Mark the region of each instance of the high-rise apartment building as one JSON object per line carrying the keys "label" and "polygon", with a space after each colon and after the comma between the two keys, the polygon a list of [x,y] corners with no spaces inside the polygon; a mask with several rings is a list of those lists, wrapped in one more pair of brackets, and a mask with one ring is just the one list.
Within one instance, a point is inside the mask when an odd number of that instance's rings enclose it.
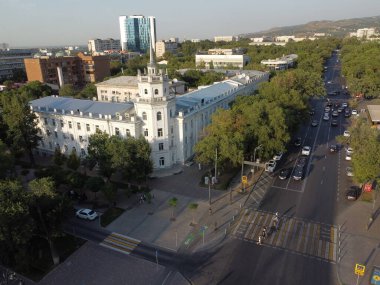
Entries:
{"label": "high-rise apartment building", "polygon": [[167,41],[160,41],[156,42],[156,55],[157,57],[161,57],[166,53],[164,52],[169,52],[173,54],[177,54],[178,44],[177,42],[173,42],[170,40]]}
{"label": "high-rise apartment building", "polygon": [[34,81],[36,80],[45,83],[53,84],[61,86],[65,84],[71,84],[77,86],[82,86],[88,83],[94,83],[103,80],[105,77],[110,76],[110,60],[108,56],[88,56],[80,53],[76,56],[50,57],[46,56],[38,58],[25,59],[25,64],[28,80],[29,81]]}
{"label": "high-rise apartment building", "polygon": [[0,80],[4,80],[12,77],[14,71],[20,69],[25,70],[24,59],[27,58],[31,58],[32,56],[33,51],[28,49],[12,49],[6,50],[8,49],[2,50],[0,48]]}
{"label": "high-rise apartment building", "polygon": [[117,40],[110,38],[102,40],[103,39],[92,39],[88,41],[88,49],[90,53],[101,53],[105,51],[117,51],[121,50],[120,40]]}
{"label": "high-rise apartment building", "polygon": [[153,50],[155,50],[156,36],[156,30],[155,17],[150,16],[146,17],[138,15],[132,16],[119,16],[120,31],[121,39],[121,45],[123,52],[125,50],[138,52],[145,53],[149,50],[149,46],[152,45]]}

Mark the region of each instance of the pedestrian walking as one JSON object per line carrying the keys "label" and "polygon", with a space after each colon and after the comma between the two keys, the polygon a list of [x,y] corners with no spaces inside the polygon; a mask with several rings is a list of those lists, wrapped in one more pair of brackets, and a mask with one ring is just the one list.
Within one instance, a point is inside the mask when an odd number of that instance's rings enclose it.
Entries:
{"label": "pedestrian walking", "polygon": [[262,238],[261,234],[258,238],[257,245],[261,245],[262,243]]}
{"label": "pedestrian walking", "polygon": [[266,227],[265,225],[262,232],[262,236],[264,240],[265,239],[267,235],[266,228]]}

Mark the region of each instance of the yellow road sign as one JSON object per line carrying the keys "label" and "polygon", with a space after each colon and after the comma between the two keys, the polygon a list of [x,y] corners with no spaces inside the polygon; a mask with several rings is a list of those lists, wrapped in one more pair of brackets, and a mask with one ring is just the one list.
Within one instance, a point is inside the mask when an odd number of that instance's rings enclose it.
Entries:
{"label": "yellow road sign", "polygon": [[355,269],[355,274],[360,276],[364,276],[366,266],[365,268],[365,266],[360,264],[356,264]]}
{"label": "yellow road sign", "polygon": [[242,182],[243,184],[247,184],[248,180],[247,181],[247,176],[242,176]]}

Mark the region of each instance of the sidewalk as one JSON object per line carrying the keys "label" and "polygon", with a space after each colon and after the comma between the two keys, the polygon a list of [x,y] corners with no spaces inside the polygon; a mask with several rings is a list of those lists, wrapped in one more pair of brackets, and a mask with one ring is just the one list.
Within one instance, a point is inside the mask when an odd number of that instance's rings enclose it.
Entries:
{"label": "sidewalk", "polygon": [[[367,229],[367,225],[372,209],[372,203],[365,202],[358,200],[347,209],[340,214],[338,218],[338,223],[340,226],[340,240],[338,248],[338,254],[337,273],[340,284],[351,285],[355,285],[358,277],[354,273],[355,264],[361,264],[366,266],[365,275],[359,279],[359,284],[369,284],[370,276],[374,266],[380,266],[380,221],[379,217],[375,218],[368,231]],[[380,208],[375,208],[378,212]]]}

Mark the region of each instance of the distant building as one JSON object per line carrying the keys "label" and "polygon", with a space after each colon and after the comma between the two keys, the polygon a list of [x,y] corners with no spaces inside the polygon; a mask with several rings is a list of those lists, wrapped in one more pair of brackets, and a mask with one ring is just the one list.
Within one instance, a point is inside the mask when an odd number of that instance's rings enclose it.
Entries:
{"label": "distant building", "polygon": [[275,41],[278,42],[286,42],[284,43],[293,42],[300,42],[306,40],[314,40],[317,38],[313,37],[297,37],[293,35],[289,36],[279,36],[275,37]]}
{"label": "distant building", "polygon": [[203,64],[207,68],[222,68],[230,66],[240,68],[242,68],[249,63],[250,59],[249,56],[242,54],[242,49],[211,49],[207,52],[210,54],[196,54],[196,66],[200,68]]}
{"label": "distant building", "polygon": [[178,44],[177,42],[173,42],[170,40],[168,41],[160,41],[156,42],[156,52],[155,52],[157,57],[161,57],[163,56],[165,52],[169,52],[173,54],[176,54],[178,49]]}
{"label": "distant building", "polygon": [[107,51],[120,51],[121,49],[120,40],[117,40],[110,38],[102,40],[103,39],[92,39],[88,41],[88,51],[93,54],[94,53],[101,53]]}
{"label": "distant building", "polygon": [[264,37],[259,37],[251,38],[250,40],[255,43],[268,42],[272,42],[273,40],[273,38],[268,36],[262,36]]}
{"label": "distant building", "polygon": [[358,29],[356,32],[350,33],[351,38],[352,37],[356,37],[364,39],[369,39],[371,37],[375,37],[380,35],[376,33],[376,29],[374,28],[361,28],[363,29]]}
{"label": "distant building", "polygon": [[133,16],[120,16],[119,19],[120,30],[121,40],[120,39],[122,50],[125,51],[131,51],[145,53],[149,50],[151,44],[154,51],[155,47],[156,39],[156,24],[155,17],[150,16],[146,17],[139,15],[135,15]]}
{"label": "distant building", "polygon": [[198,43],[202,40],[198,39],[191,39],[190,41],[193,43]]}
{"label": "distant building", "polygon": [[110,60],[108,56],[88,56],[80,53],[76,56],[44,57],[25,59],[25,64],[28,80],[28,81],[32,81],[36,80],[45,83],[58,85],[62,87],[65,84],[71,84],[77,86],[82,86],[88,83],[92,83],[103,80],[105,77],[110,76]]}
{"label": "distant building", "polygon": [[284,46],[288,43],[284,42],[275,42],[271,41],[273,42],[253,42],[249,43],[249,45],[254,46],[269,46],[273,45],[280,46]]}
{"label": "distant building", "polygon": [[32,50],[26,49],[11,49],[7,50],[0,50],[0,80],[5,80],[12,77],[15,70],[20,69],[25,70],[25,68],[24,59],[31,58],[32,58]]}
{"label": "distant building", "polygon": [[220,41],[228,42],[237,41],[238,39],[238,37],[234,36],[215,36],[214,38],[214,42],[222,42]]}
{"label": "distant building", "polygon": [[296,61],[298,57],[299,56],[295,54],[291,54],[281,57],[282,58],[263,60],[262,59],[261,64],[266,66],[270,68],[268,69],[275,70],[285,70],[294,66]]}
{"label": "distant building", "polygon": [[8,50],[9,48],[9,44],[5,43],[0,43],[0,51],[4,50]]}

